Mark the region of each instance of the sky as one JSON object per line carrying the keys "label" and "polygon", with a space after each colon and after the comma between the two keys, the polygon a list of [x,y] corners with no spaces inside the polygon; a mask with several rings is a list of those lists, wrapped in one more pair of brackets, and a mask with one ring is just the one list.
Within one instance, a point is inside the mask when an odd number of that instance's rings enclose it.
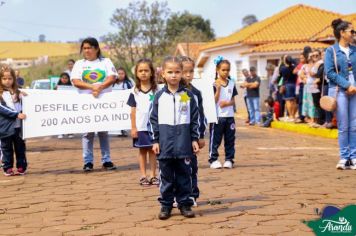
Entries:
{"label": "sky", "polygon": [[[0,0],[0,41],[21,41],[25,40],[38,41],[39,34],[44,34],[47,41],[76,41],[87,36],[91,36],[99,38],[109,32],[113,33],[117,31],[114,27],[110,25],[110,20],[116,8],[125,8],[129,4],[130,0]],[[199,14],[205,19],[209,19],[217,37],[227,36],[241,28],[241,21],[243,17],[249,14],[255,14],[258,20],[262,20],[291,6],[298,4],[303,4],[320,8],[342,14],[349,14],[356,13],[356,0],[242,0],[168,0],[168,6],[172,12],[182,12],[186,10],[194,14]],[[147,0],[147,2],[153,2],[153,0]]]}

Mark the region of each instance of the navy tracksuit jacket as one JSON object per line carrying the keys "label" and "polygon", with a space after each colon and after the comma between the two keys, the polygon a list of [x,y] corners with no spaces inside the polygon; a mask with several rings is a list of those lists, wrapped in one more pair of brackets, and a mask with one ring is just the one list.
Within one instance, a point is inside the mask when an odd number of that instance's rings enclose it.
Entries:
{"label": "navy tracksuit jacket", "polygon": [[[197,88],[192,85],[190,89],[194,96],[194,97],[199,109],[199,139],[204,139],[206,129],[207,125],[207,119],[205,118],[203,104],[203,99],[201,93]],[[192,175],[192,190],[191,197],[194,197],[196,200],[199,196],[198,179],[197,180],[198,168],[198,164],[197,157],[195,154],[191,161]]]}
{"label": "navy tracksuit jacket", "polygon": [[159,143],[160,147],[160,153],[156,156],[159,162],[160,176],[161,181],[160,186],[160,192],[161,196],[158,199],[162,206],[172,207],[175,197],[179,207],[184,205],[191,206],[193,202],[190,198],[192,190],[191,167],[191,160],[194,155],[192,147],[192,141],[198,141],[199,137],[199,111],[192,92],[181,85],[174,95],[169,91],[167,86],[166,86],[156,94],[154,101],[150,110],[150,121],[149,123],[150,133],[154,143]]}
{"label": "navy tracksuit jacket", "polygon": [[21,128],[15,128],[17,116],[20,113],[16,111],[7,106],[5,102],[1,100],[0,105],[0,128],[1,150],[3,155],[2,158],[3,166],[3,170],[5,171],[10,168],[13,168],[14,160],[14,151],[16,155],[16,168],[22,168],[27,169],[27,163],[25,151],[26,149],[25,141],[21,137]]}

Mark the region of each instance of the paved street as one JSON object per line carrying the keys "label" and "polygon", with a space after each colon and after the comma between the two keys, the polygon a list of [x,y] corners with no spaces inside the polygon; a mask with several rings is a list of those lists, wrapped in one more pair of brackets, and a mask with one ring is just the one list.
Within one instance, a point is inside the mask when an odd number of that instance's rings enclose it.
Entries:
{"label": "paved street", "polygon": [[206,146],[199,155],[199,173],[201,196],[198,202],[199,207],[195,209],[197,217],[193,219],[184,219],[175,208],[171,219],[164,221],[157,220],[159,205],[156,199],[159,193],[157,187],[141,187],[138,183],[139,175],[136,149],[131,148],[132,140],[128,138],[111,137],[111,146],[113,160],[119,167],[118,171],[108,172],[100,170],[100,151],[96,139],[96,153],[95,172],[88,174],[82,173],[81,144],[79,137],[73,140],[52,138],[29,139],[28,146],[29,174],[25,176],[7,177],[0,175],[0,235],[52,235],[195,235],[314,235],[301,221],[319,218],[315,213],[326,205],[335,205],[341,207],[356,202],[356,170],[337,171],[335,167],[338,157],[337,140],[295,134],[277,130],[245,126],[240,119],[237,128],[236,157],[236,167],[231,170],[210,170],[207,162],[208,150]]}

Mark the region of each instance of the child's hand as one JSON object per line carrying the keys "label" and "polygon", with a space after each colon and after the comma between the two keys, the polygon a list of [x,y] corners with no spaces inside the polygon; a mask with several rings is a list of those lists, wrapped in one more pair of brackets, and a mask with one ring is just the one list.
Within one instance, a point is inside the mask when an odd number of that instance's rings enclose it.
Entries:
{"label": "child's hand", "polygon": [[132,128],[131,131],[131,137],[134,138],[138,138],[138,135],[137,128]]}
{"label": "child's hand", "polygon": [[199,145],[197,141],[193,141],[192,143],[193,151],[196,155],[199,151]]}
{"label": "child's hand", "polygon": [[216,80],[215,82],[215,86],[218,91],[221,87],[221,84],[219,80]]}
{"label": "child's hand", "polygon": [[205,145],[205,140],[203,139],[199,139],[198,142],[199,148],[202,149]]}
{"label": "child's hand", "polygon": [[26,119],[26,115],[22,113],[19,113],[17,117],[17,118],[22,120]]}
{"label": "child's hand", "polygon": [[154,143],[152,149],[152,150],[157,156],[160,152],[160,150],[159,143]]}
{"label": "child's hand", "polygon": [[25,92],[23,91],[22,91],[21,90],[20,95],[25,96],[29,95]]}

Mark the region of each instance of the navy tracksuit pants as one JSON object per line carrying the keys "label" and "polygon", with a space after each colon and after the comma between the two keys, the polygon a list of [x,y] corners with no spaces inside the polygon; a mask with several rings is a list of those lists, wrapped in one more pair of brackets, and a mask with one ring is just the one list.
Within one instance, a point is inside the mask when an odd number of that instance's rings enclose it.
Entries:
{"label": "navy tracksuit pants", "polygon": [[175,197],[179,207],[184,206],[192,206],[194,202],[190,198],[192,190],[192,183],[191,158],[180,159],[174,158],[169,158],[159,160],[160,180],[160,196],[158,199],[162,206],[172,208],[174,201]]}
{"label": "navy tracksuit pants", "polygon": [[198,177],[197,179],[198,171],[198,164],[197,157],[195,154],[191,160],[191,171],[192,177],[191,175],[192,181],[192,190],[191,197],[195,198],[195,199],[199,198]]}
{"label": "navy tracksuit pants", "polygon": [[224,137],[225,155],[225,161],[229,161],[234,162],[235,148],[235,122],[234,117],[219,117],[218,119],[218,123],[216,124],[214,123],[210,124],[210,133],[209,156],[209,162],[211,163],[217,160],[219,155],[218,150],[219,147],[222,141],[223,136]]}
{"label": "navy tracksuit pants", "polygon": [[21,138],[20,134],[21,130],[20,128],[16,128],[15,130],[15,134],[11,136],[4,138],[1,139],[1,149],[3,154],[2,158],[3,166],[3,170],[5,171],[10,168],[13,168],[14,162],[14,153],[16,156],[16,167],[18,168],[22,168],[27,169],[27,165],[26,154],[25,155],[26,148],[25,141]]}

